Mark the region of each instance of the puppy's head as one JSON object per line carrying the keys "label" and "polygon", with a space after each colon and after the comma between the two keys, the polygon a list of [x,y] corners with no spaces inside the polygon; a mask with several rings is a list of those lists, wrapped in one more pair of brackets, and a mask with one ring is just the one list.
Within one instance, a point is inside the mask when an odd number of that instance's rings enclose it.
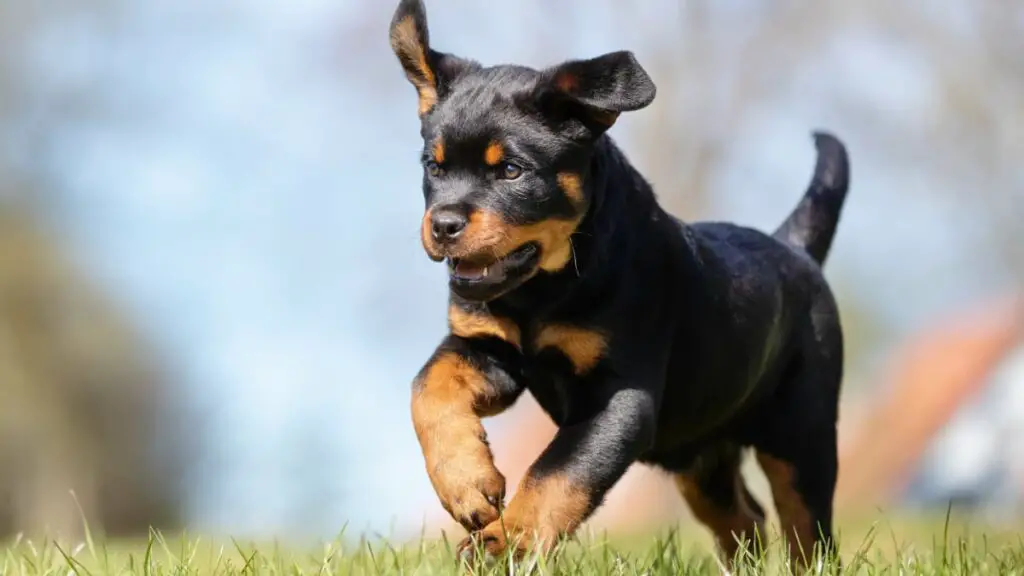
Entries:
{"label": "puppy's head", "polygon": [[421,0],[401,0],[390,27],[390,43],[419,98],[418,112],[421,119],[423,179],[426,208],[421,225],[421,238],[428,256],[437,261],[448,260],[451,289],[465,299],[489,301],[519,286],[538,272],[556,272],[568,264],[573,253],[570,238],[590,205],[585,178],[595,142],[615,122],[620,113],[645,107],[655,98],[655,85],[630,52],[614,52],[589,60],[568,61],[542,71],[514,65],[488,66],[431,49],[424,7]]}

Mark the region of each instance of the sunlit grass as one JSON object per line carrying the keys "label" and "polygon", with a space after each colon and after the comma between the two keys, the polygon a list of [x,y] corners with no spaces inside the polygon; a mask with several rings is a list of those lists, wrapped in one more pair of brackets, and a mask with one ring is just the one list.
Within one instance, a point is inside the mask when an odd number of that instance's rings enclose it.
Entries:
{"label": "sunlit grass", "polygon": [[[503,561],[491,566],[466,566],[458,564],[453,550],[458,537],[400,543],[340,535],[336,539],[306,548],[196,537],[185,534],[167,535],[155,532],[137,541],[106,541],[88,534],[78,543],[18,538],[4,546],[0,555],[0,573],[7,575],[81,575],[292,574],[423,574],[558,574],[579,575],[602,574],[723,574],[723,566],[712,552],[706,533],[689,527],[648,536],[610,538],[597,534],[585,534],[560,547],[551,558],[530,557],[513,565]],[[838,535],[843,566],[814,563],[815,574],[915,574],[929,575],[966,574],[1024,574],[1024,541],[1019,530],[982,528],[964,519],[940,518],[850,525]],[[776,536],[767,536],[765,554],[758,558],[748,553],[732,574],[788,574],[785,548]]]}

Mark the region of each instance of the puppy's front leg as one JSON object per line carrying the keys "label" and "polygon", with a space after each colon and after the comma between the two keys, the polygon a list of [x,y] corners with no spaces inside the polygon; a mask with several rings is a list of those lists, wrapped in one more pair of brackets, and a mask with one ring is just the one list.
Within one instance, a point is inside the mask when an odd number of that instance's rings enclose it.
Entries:
{"label": "puppy's front leg", "polygon": [[422,369],[414,383],[411,409],[414,427],[423,452],[429,477],[443,507],[467,530],[480,529],[497,519],[504,499],[505,479],[495,467],[481,421],[482,417],[497,414],[513,404],[523,390],[515,367],[518,351],[508,343],[496,339],[464,338],[449,334]]}
{"label": "puppy's front leg", "polygon": [[551,443],[527,473],[500,520],[491,523],[481,531],[465,539],[459,546],[460,555],[468,561],[481,546],[486,555],[497,558],[512,546],[516,557],[521,557],[530,548],[546,554],[561,537],[571,535],[602,501],[606,493],[619,479],[633,462],[653,444],[656,422],[655,402],[651,393],[633,388],[622,388],[610,393],[601,410],[590,417],[560,429]]}

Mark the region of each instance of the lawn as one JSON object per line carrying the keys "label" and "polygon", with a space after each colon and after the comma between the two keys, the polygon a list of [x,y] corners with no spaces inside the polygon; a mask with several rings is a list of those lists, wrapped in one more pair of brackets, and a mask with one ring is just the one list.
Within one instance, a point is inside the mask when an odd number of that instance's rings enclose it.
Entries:
{"label": "lawn", "polygon": [[[452,535],[451,539],[425,540],[403,544],[341,535],[338,539],[315,546],[260,544],[231,540],[221,541],[185,535],[166,535],[153,532],[147,540],[106,542],[92,535],[77,544],[17,539],[3,547],[0,573],[7,575],[79,575],[292,574],[406,574],[410,575],[465,574],[450,552],[460,535]],[[1024,541],[1019,530],[979,525],[967,518],[940,518],[841,524],[839,537],[844,567],[840,573],[835,566],[824,566],[823,574],[1024,574]],[[608,538],[598,534],[584,534],[560,549],[553,560],[532,558],[514,566],[472,567],[475,574],[644,574],[722,574],[722,569],[711,551],[709,537],[697,528],[687,527],[646,536]],[[781,560],[785,550],[776,538],[769,537],[767,557],[754,559],[751,565],[737,568],[734,574],[789,574]]]}

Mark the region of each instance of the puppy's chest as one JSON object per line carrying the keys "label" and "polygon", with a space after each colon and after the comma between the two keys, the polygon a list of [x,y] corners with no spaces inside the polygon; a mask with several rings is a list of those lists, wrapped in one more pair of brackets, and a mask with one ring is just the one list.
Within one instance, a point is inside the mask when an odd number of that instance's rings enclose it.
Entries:
{"label": "puppy's chest", "polygon": [[565,320],[528,318],[516,319],[482,310],[469,310],[453,307],[449,312],[449,325],[453,334],[467,338],[494,337],[502,339],[518,348],[522,352],[524,382],[542,407],[558,422],[564,421],[587,397],[588,382],[608,360],[611,342],[608,332],[595,327]]}
{"label": "puppy's chest", "polygon": [[536,400],[558,425],[574,420],[574,414],[583,409],[590,395],[588,382],[602,363],[607,361],[609,338],[601,331],[576,324],[561,322],[532,322],[524,325],[522,347],[524,358],[524,376],[526,385]]}
{"label": "puppy's chest", "polygon": [[606,356],[609,349],[610,339],[606,331],[579,323],[554,319],[516,318],[492,313],[485,310],[469,310],[453,305],[449,310],[448,318],[450,331],[457,336],[468,338],[494,337],[504,340],[519,349],[530,364],[538,363],[562,368],[571,375],[584,376],[592,372]]}
{"label": "puppy's chest", "polygon": [[564,373],[568,376],[583,377],[590,373],[604,358],[608,350],[609,339],[602,331],[567,322],[553,322],[532,321],[521,323],[523,339],[521,348],[529,363],[541,366],[548,370]]}

